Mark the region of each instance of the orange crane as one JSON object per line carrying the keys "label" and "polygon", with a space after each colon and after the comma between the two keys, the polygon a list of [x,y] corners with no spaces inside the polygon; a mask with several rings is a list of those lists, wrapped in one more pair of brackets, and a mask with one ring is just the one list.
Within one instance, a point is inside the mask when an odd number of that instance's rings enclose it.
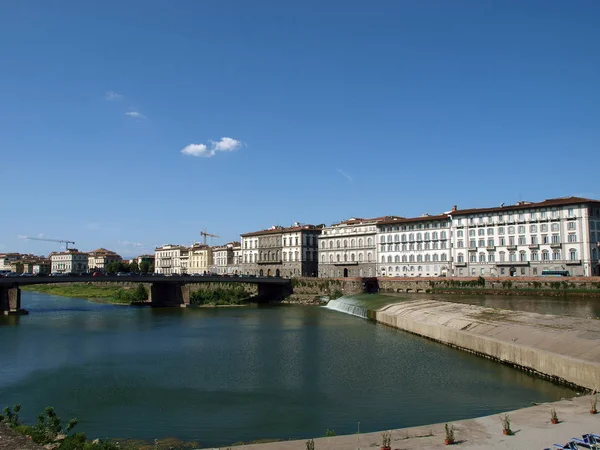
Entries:
{"label": "orange crane", "polygon": [[206,232],[206,229],[203,230],[205,231],[201,231],[200,234],[203,238],[203,244],[206,245],[206,239],[208,235],[208,237],[219,238],[219,236],[212,234]]}
{"label": "orange crane", "polygon": [[38,238],[32,237],[25,237],[25,239],[30,240],[34,240],[52,242],[64,243],[65,245],[65,250],[69,250],[69,244],[71,244],[75,245],[74,241],[63,240],[55,239]]}

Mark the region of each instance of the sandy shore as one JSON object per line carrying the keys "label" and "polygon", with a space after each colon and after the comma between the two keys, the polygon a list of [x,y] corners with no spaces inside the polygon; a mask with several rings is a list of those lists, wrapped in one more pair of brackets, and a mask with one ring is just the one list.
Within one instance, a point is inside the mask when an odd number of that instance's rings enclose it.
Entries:
{"label": "sandy shore", "polygon": [[[593,415],[589,414],[590,404],[590,396],[553,402],[508,412],[514,436],[505,436],[502,432],[502,426],[499,415],[490,416],[454,422],[456,444],[448,447],[444,445],[445,432],[443,423],[402,429],[392,430],[391,448],[401,450],[456,448],[467,448],[472,450],[491,449],[531,450],[549,448],[555,443],[565,444],[571,437],[580,437],[586,433],[600,433],[600,414]],[[341,449],[375,449],[381,446],[381,432],[314,439],[316,449]],[[260,444],[256,444],[239,447],[248,450],[305,450],[305,440],[299,440]],[[555,408],[560,422],[555,425],[550,422],[550,408]]]}

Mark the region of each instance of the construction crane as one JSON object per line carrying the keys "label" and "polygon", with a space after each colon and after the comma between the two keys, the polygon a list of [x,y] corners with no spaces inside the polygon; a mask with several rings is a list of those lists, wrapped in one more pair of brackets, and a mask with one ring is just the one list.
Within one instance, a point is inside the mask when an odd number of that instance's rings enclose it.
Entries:
{"label": "construction crane", "polygon": [[206,240],[207,236],[215,238],[219,238],[219,236],[212,234],[206,232],[206,229],[203,230],[205,231],[200,231],[200,234],[203,238],[203,245],[206,245]]}
{"label": "construction crane", "polygon": [[55,239],[38,238],[32,237],[27,237],[24,239],[30,240],[34,240],[52,242],[64,243],[65,245],[65,249],[68,250],[69,248],[69,244],[71,244],[75,245],[74,241],[63,240]]}

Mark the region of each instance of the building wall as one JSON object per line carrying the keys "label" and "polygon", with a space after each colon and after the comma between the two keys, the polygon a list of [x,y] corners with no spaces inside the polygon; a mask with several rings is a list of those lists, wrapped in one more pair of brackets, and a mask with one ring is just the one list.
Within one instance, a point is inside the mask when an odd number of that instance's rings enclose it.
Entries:
{"label": "building wall", "polygon": [[318,238],[318,276],[323,278],[348,277],[372,277],[377,275],[377,254],[376,239],[377,229],[375,221],[365,223],[351,224],[343,223],[324,228]]}
{"label": "building wall", "polygon": [[86,253],[78,252],[59,252],[61,253],[56,253],[51,256],[51,271],[54,273],[82,273],[88,271],[88,256]]}
{"label": "building wall", "polygon": [[155,249],[155,273],[166,275],[175,274],[181,274],[181,252],[184,247],[168,245],[161,247]]}
{"label": "building wall", "polygon": [[[598,249],[591,239],[599,237],[600,217],[597,210],[586,205],[570,205],[547,208],[538,208],[525,206],[521,211],[499,211],[477,215],[452,215],[454,276],[540,276],[543,270],[568,270],[572,276],[590,276],[598,273]],[[592,232],[592,225],[596,231]]]}
{"label": "building wall", "polygon": [[190,248],[189,253],[188,273],[192,274],[197,273],[201,274],[211,272],[213,264],[213,253],[211,248],[207,246],[205,247],[198,247],[197,246]]}

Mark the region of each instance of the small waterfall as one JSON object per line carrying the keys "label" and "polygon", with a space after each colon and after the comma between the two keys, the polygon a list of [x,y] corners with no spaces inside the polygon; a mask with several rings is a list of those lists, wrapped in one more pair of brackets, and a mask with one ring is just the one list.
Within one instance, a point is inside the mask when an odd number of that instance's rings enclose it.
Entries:
{"label": "small waterfall", "polygon": [[356,300],[351,297],[342,297],[337,299],[329,301],[325,308],[337,311],[356,316],[363,318],[368,319],[368,309],[363,306],[359,305]]}

